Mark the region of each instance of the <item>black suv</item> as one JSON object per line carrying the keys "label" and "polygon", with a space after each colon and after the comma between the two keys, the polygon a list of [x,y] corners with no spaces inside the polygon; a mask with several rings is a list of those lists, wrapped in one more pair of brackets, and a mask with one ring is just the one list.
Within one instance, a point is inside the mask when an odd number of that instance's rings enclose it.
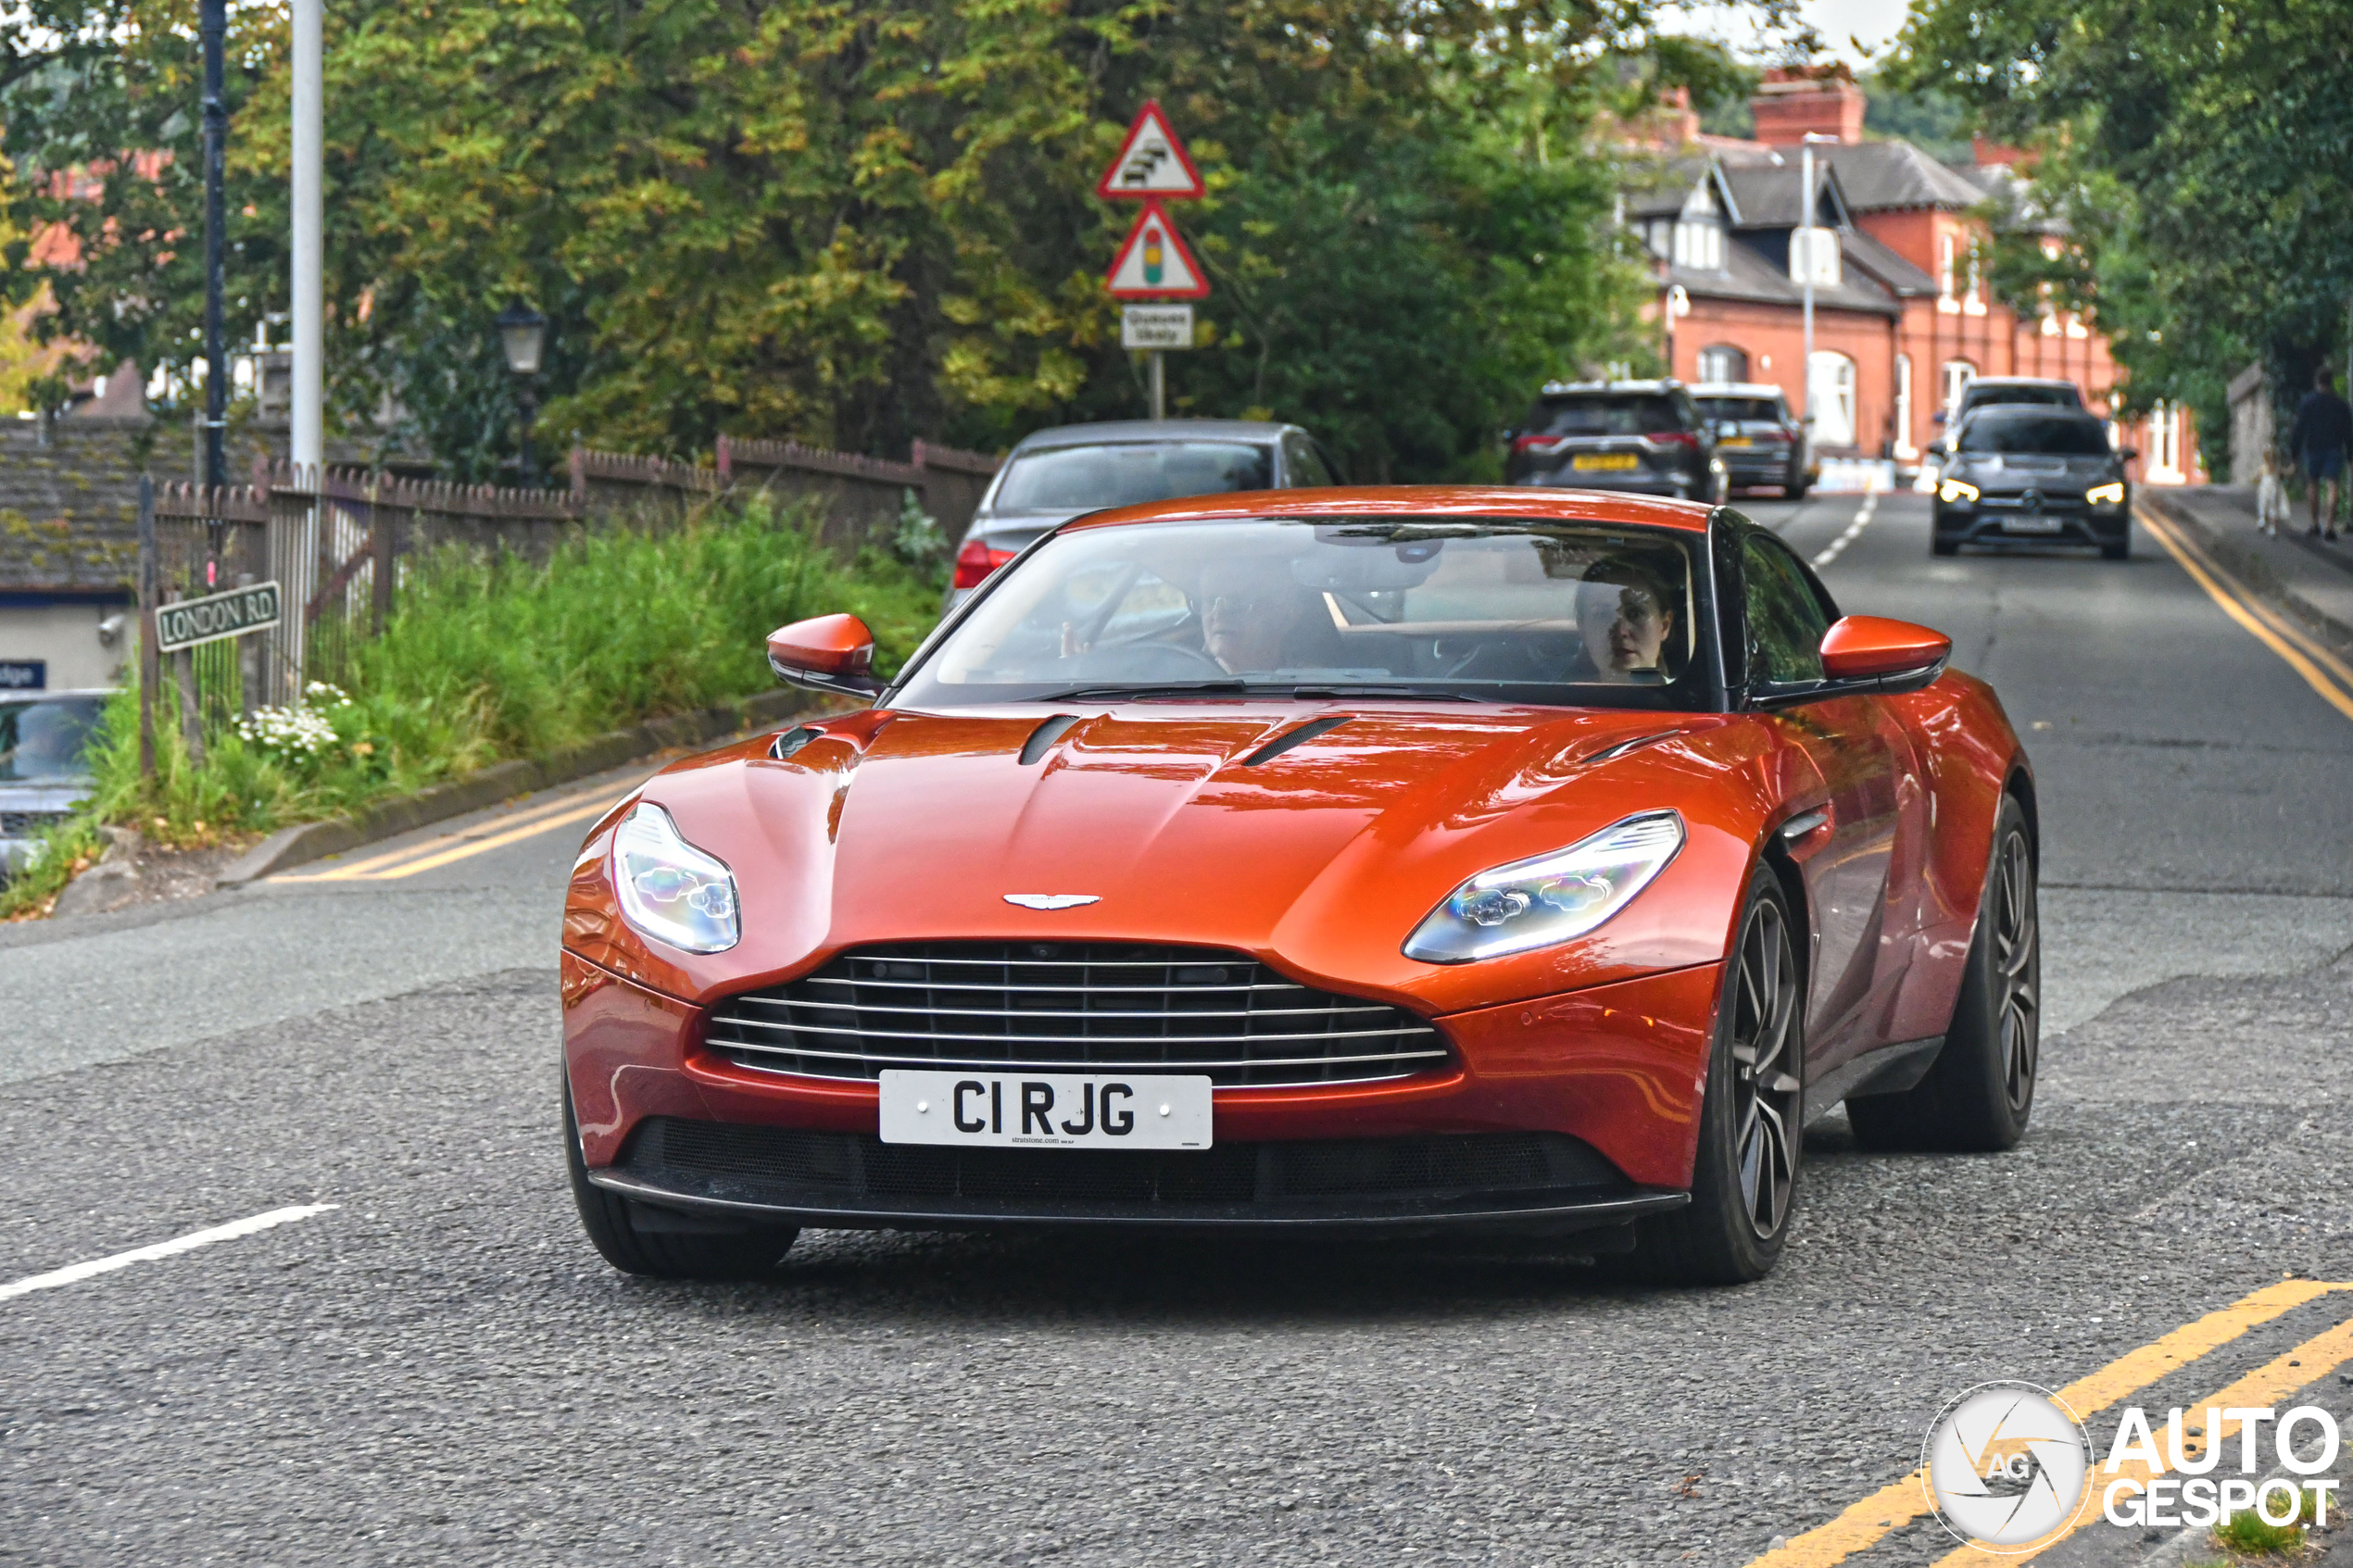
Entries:
{"label": "black suv", "polygon": [[2130,487],[2125,466],[2136,454],[2112,447],[2106,424],[2092,414],[2049,406],[1994,404],[1965,416],[1955,433],[1934,450],[1944,458],[1933,511],[1932,551],[1951,556],[1964,544],[2031,541],[2094,545],[2109,559],[2125,559],[2130,548]]}
{"label": "black suv", "polygon": [[1726,470],[1718,457],[1715,435],[1684,385],[1673,381],[1555,383],[1547,384],[1520,428],[1510,432],[1504,479],[1509,483],[1603,489],[1720,503],[1728,492]]}

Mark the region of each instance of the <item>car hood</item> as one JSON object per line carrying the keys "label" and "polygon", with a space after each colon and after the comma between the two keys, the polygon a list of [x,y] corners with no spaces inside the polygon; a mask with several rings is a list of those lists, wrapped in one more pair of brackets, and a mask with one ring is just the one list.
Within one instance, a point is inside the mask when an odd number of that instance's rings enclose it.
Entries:
{"label": "car hood", "polygon": [[[737,950],[704,959],[651,951],[611,919],[597,837],[583,857],[566,926],[575,952],[692,1000],[804,972],[844,947],[941,939],[1153,942],[1241,948],[1295,974],[1436,1010],[1539,994],[1718,958],[1771,784],[1743,773],[1744,721],[1712,716],[1474,706],[1353,709],[1324,703],[1139,703],[1086,713],[1034,762],[1020,759],[1047,709],[855,715],[781,761],[761,741],[673,767],[645,786],[688,837],[736,870],[746,933]],[[1592,938],[1536,954],[1439,971],[1399,953],[1413,927],[1468,874],[1571,844],[1629,813],[1667,807],[1685,813],[1685,851],[1651,889]],[[1346,721],[1253,765],[1259,748],[1319,717]],[[1007,895],[1066,895],[1094,901],[1051,911],[1010,905]]]}

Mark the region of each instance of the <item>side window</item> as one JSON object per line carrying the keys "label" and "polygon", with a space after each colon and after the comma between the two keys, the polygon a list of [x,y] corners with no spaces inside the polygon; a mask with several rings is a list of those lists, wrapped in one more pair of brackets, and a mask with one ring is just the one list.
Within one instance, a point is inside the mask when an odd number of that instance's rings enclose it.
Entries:
{"label": "side window", "polygon": [[1824,674],[1818,647],[1829,628],[1828,617],[1801,568],[1779,540],[1766,533],[1745,534],[1742,545],[1744,598],[1747,619],[1748,668],[1751,680],[1788,685],[1820,681]]}
{"label": "side window", "polygon": [[1298,433],[1290,433],[1283,437],[1286,487],[1319,487],[1334,485],[1338,483],[1312,441]]}

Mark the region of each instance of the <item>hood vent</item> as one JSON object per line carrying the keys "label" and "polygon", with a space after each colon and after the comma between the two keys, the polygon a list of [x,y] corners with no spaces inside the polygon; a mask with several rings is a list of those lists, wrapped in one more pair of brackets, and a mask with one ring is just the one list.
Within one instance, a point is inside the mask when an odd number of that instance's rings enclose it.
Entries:
{"label": "hood vent", "polygon": [[1350,716],[1343,715],[1323,718],[1308,722],[1265,744],[1242,759],[1240,766],[1256,767],[1307,741],[1315,739],[1350,721]]}
{"label": "hood vent", "polygon": [[1037,764],[1064,734],[1080,722],[1078,715],[1056,714],[1044,721],[1027,737],[1019,755],[1019,762],[1025,766]]}
{"label": "hood vent", "polygon": [[786,760],[804,746],[823,735],[824,731],[807,726],[799,726],[779,734],[772,745],[770,754],[773,759]]}

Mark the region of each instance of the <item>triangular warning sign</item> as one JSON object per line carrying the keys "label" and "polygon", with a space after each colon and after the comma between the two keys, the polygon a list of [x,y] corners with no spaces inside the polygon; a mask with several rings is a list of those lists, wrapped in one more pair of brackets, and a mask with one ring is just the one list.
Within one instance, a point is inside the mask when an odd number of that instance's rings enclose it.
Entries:
{"label": "triangular warning sign", "polygon": [[1110,293],[1119,298],[1202,298],[1211,292],[1206,277],[1188,250],[1162,205],[1156,199],[1148,201],[1116,255],[1107,277]]}
{"label": "triangular warning sign", "polygon": [[1169,125],[1156,101],[1148,101],[1136,116],[1118,153],[1099,181],[1096,194],[1108,198],[1195,199],[1204,195],[1204,186],[1183,144]]}

